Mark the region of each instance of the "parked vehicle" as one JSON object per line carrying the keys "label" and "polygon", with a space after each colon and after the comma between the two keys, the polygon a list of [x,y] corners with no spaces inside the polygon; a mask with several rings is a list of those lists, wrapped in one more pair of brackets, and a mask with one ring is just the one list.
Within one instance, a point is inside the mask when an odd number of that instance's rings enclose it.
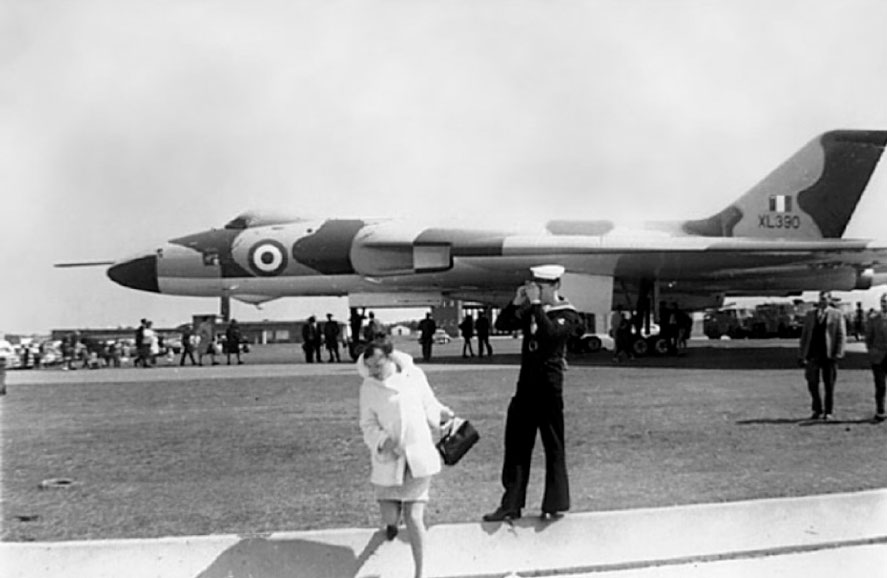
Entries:
{"label": "parked vehicle", "polygon": [[705,335],[712,339],[717,339],[725,335],[731,338],[795,338],[800,336],[803,324],[803,316],[809,308],[807,304],[801,301],[793,302],[776,302],[762,303],[752,308],[729,306],[705,314],[703,328]]}
{"label": "parked vehicle", "polygon": [[5,340],[0,340],[0,357],[4,360],[6,369],[18,368],[21,364],[20,357],[15,348],[10,342],[4,339]]}
{"label": "parked vehicle", "polygon": [[447,344],[452,341],[452,337],[443,329],[438,328],[435,332],[433,336],[434,342],[438,344]]}
{"label": "parked vehicle", "polygon": [[703,333],[711,339],[718,339],[723,336],[727,336],[733,339],[750,337],[753,332],[753,326],[755,313],[753,308],[729,306],[717,310],[706,312],[703,321]]}
{"label": "parked vehicle", "polygon": [[787,338],[799,337],[803,326],[803,317],[799,315],[797,305],[792,303],[765,303],[755,307],[754,313],[751,325],[751,336],[758,338],[774,337]]}

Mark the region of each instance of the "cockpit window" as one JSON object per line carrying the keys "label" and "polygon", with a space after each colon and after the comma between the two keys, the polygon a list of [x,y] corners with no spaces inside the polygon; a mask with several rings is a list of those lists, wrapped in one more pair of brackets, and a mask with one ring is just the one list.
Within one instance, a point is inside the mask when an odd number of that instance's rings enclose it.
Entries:
{"label": "cockpit window", "polygon": [[225,229],[232,230],[240,230],[255,227],[274,225],[297,222],[307,220],[302,218],[276,213],[262,213],[254,211],[248,211],[234,218],[225,225]]}
{"label": "cockpit window", "polygon": [[248,225],[247,219],[243,216],[239,216],[229,222],[225,225],[225,229],[233,230],[237,230],[246,229]]}

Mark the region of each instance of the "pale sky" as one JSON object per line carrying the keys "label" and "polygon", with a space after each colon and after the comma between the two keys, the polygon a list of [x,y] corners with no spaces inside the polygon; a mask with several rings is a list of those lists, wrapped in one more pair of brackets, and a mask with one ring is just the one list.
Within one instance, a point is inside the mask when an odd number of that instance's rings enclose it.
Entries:
{"label": "pale sky", "polygon": [[[4,221],[0,234],[0,332],[45,332],[53,328],[130,325],[147,316],[161,327],[182,323],[193,313],[217,312],[217,300],[152,295],[122,288],[109,281],[103,269],[53,269],[55,262],[119,259],[187,233],[219,226],[249,208],[273,208],[308,216],[403,216],[409,218],[540,224],[550,218],[680,218],[705,216],[722,209],[817,134],[836,128],[887,129],[887,3],[882,1],[616,0],[612,1],[482,0],[321,1],[257,0],[0,0],[0,184]],[[232,311],[238,319],[292,319],[331,311],[344,318],[346,301],[291,298],[267,304],[263,311],[235,302]]]}

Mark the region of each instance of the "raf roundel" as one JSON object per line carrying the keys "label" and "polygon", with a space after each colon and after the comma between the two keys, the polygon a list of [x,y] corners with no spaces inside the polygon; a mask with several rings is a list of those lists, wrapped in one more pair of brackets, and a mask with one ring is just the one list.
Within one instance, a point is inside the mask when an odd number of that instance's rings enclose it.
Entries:
{"label": "raf roundel", "polygon": [[249,251],[249,265],[253,272],[260,276],[272,276],[279,275],[287,267],[287,256],[284,246],[279,242],[272,240],[264,240],[255,244]]}

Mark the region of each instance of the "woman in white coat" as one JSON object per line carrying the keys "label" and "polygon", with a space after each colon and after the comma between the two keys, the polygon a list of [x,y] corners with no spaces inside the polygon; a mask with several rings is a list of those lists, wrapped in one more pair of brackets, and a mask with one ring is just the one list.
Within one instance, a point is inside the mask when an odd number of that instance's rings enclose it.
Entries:
{"label": "woman in white coat", "polygon": [[374,341],[368,345],[357,362],[358,373],[364,378],[360,390],[360,426],[371,455],[371,480],[389,540],[396,536],[399,518],[403,515],[411,545],[415,566],[415,578],[421,578],[425,531],[424,512],[429,496],[431,477],[441,470],[441,461],[433,440],[439,429],[453,418],[453,412],[437,400],[423,371],[414,365],[409,355],[394,351],[390,342]]}

